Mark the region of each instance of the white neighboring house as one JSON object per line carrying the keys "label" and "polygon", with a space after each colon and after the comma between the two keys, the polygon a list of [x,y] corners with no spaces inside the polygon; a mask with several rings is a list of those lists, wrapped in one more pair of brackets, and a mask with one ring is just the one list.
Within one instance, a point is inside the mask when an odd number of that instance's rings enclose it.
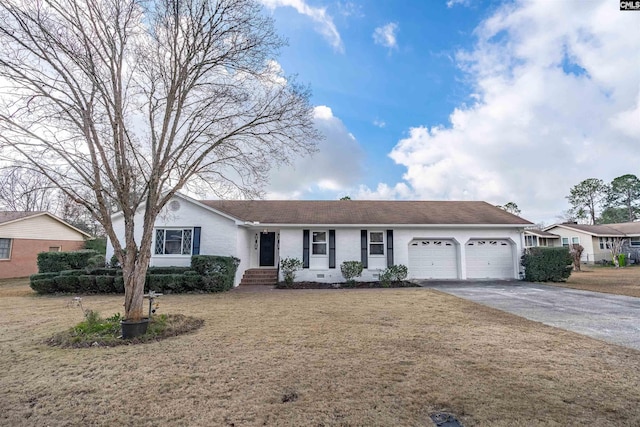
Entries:
{"label": "white neighboring house", "polygon": [[[188,266],[192,254],[235,256],[241,260],[234,284],[238,284],[260,270],[277,271],[280,260],[287,257],[300,259],[304,266],[296,275],[297,281],[339,282],[344,280],[340,271],[341,262],[354,260],[361,261],[366,267],[360,280],[376,280],[381,270],[393,264],[408,265],[409,279],[518,279],[520,271],[519,261],[524,245],[524,230],[530,222],[485,202],[473,201],[365,201],[347,200],[325,201],[279,201],[259,200],[245,201],[207,200],[197,201],[183,195],[176,195],[157,218],[154,230],[153,253],[150,262],[151,266]],[[125,226],[120,212],[112,216],[116,233],[123,235]],[[141,235],[142,211],[136,217],[138,239]],[[107,260],[113,253],[113,248],[107,243]]]}
{"label": "white neighboring house", "polygon": [[525,229],[524,234],[524,244],[525,248],[536,247],[547,247],[560,246],[560,236],[549,232],[538,229],[533,228],[531,229]]}
{"label": "white neighboring house", "polygon": [[629,222],[627,223],[618,223],[602,225],[591,225],[568,223],[557,224],[544,228],[544,231],[557,235],[560,239],[557,245],[567,247],[571,244],[579,244],[583,246],[584,250],[582,255],[581,262],[590,263],[605,261],[611,261],[611,253],[609,245],[612,239],[621,238],[626,240],[623,252],[636,262],[640,253],[640,222]]}

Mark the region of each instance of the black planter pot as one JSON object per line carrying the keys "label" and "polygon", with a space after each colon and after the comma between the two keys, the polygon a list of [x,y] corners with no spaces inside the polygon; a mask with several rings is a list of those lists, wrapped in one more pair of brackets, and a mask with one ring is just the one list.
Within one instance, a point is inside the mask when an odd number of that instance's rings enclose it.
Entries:
{"label": "black planter pot", "polygon": [[128,339],[137,337],[145,334],[147,330],[149,322],[149,318],[144,318],[140,320],[125,320],[121,321],[122,337],[124,339]]}

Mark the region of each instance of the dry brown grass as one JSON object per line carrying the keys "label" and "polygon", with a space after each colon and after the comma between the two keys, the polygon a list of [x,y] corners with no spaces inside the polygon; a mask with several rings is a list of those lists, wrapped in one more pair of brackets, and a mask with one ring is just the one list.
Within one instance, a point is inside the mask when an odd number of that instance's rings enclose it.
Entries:
{"label": "dry brown grass", "polygon": [[[427,289],[341,290],[275,290],[263,293],[237,292],[209,295],[179,295],[162,297],[160,311],[204,317],[206,324],[195,333],[149,344],[108,348],[70,349],[51,348],[41,343],[47,337],[80,321],[80,310],[66,308],[68,297],[36,297],[0,287],[0,425],[51,425],[326,426],[428,426],[431,411],[451,411],[468,426],[527,426],[546,425],[640,426],[640,353],[547,326]],[[108,315],[121,310],[122,296],[85,296],[84,305]]]}
{"label": "dry brown grass", "polygon": [[605,267],[583,266],[581,272],[573,272],[567,282],[555,284],[554,285],[567,287],[584,290],[631,296],[636,297],[640,297],[640,267],[636,266],[623,268]]}

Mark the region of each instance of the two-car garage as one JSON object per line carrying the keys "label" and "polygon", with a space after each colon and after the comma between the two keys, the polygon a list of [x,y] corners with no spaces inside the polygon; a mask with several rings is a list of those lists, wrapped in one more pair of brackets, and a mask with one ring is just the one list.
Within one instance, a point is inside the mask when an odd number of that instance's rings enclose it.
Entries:
{"label": "two-car garage", "polygon": [[463,275],[461,258],[464,258],[464,275],[468,279],[515,279],[514,245],[510,239],[470,239],[462,246],[454,239],[414,238],[409,242],[408,261],[409,277],[416,279],[460,279]]}

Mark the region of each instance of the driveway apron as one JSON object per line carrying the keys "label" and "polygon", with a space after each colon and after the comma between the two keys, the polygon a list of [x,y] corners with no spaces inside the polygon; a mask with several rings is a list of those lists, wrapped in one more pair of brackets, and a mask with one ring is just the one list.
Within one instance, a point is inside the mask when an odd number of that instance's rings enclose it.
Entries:
{"label": "driveway apron", "polygon": [[640,350],[640,298],[614,295],[515,281],[450,282],[449,283],[424,281],[421,286],[434,289],[478,303],[552,326],[579,333],[594,338]]}

